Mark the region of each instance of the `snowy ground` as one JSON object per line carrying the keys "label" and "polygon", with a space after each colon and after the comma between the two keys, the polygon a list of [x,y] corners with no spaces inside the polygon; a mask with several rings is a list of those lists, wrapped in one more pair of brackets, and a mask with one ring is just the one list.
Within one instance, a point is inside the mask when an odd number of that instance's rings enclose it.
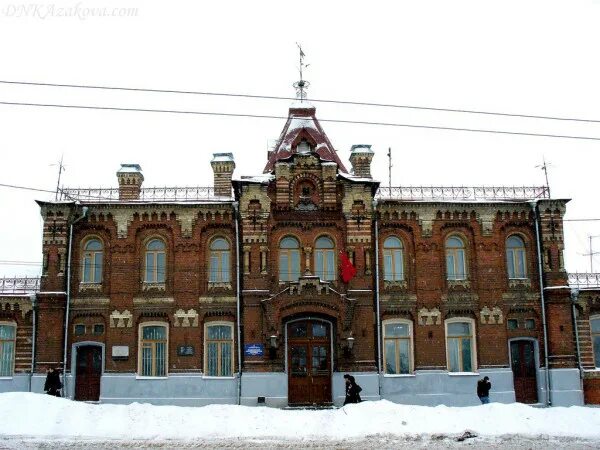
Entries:
{"label": "snowy ground", "polygon": [[[0,393],[0,448],[100,448],[254,448],[259,449],[308,448],[355,449],[362,448],[440,448],[469,446],[473,448],[600,448],[600,408],[577,407],[540,409],[518,404],[492,404],[483,406],[459,408],[400,405],[385,401],[369,402],[334,410],[282,410],[260,407],[253,408],[227,405],[213,405],[199,408],[141,405],[93,405],[29,393]],[[461,442],[455,440],[467,430],[478,436]]]}

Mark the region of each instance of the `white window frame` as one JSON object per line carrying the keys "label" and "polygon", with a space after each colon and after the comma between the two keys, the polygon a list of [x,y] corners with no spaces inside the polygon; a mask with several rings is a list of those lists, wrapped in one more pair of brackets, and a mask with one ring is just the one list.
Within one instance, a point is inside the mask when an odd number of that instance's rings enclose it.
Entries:
{"label": "white window frame", "polygon": [[[407,319],[395,318],[393,319],[387,319],[382,321],[383,354],[384,374],[385,377],[399,377],[414,376],[414,332],[413,321]],[[408,337],[409,345],[409,374],[396,373],[392,374],[387,373],[385,369],[386,353],[386,346],[385,344],[386,340],[385,329],[386,325],[394,324],[396,323],[407,324],[409,327],[409,333]],[[400,368],[399,357],[396,357],[397,366],[398,370]],[[394,337],[388,339],[407,339],[405,338],[400,338]]]}
{"label": "white window frame", "polygon": [[600,321],[600,315],[592,315],[594,316],[590,316],[590,335],[592,343],[592,351],[596,370],[600,370],[600,360],[596,360],[596,350],[594,347],[594,336],[600,336],[600,332],[596,333],[595,334],[592,330],[592,322],[598,320],[596,321]]}
{"label": "white window frame", "polygon": [[[314,271],[315,275],[319,275],[320,271],[323,276],[319,278],[323,281],[335,281],[337,278],[337,266],[336,247],[336,243],[334,239],[327,235],[321,235],[315,240],[314,261]],[[328,239],[332,244],[334,248],[317,247],[317,241],[322,238]],[[332,258],[332,274],[328,273],[327,263],[328,255]],[[319,253],[322,253],[322,261],[323,267],[319,268],[317,262]]]}
{"label": "white window frame", "polygon": [[0,379],[4,378],[5,379],[13,378],[15,371],[16,358],[17,344],[16,345],[17,337],[17,323],[13,321],[0,321],[0,326],[6,326],[14,328],[14,337],[12,341],[6,340],[2,340],[2,342],[13,342],[13,349],[11,369],[9,375],[0,375]]}
{"label": "white window frame", "polygon": [[[478,372],[477,355],[476,332],[476,323],[475,319],[464,317],[456,317],[445,320],[445,341],[447,370],[450,375],[470,374],[474,374]],[[471,371],[467,372],[461,371],[456,372],[450,370],[450,359],[449,344],[448,325],[454,323],[469,323],[471,326],[471,362],[472,364]],[[462,359],[462,352],[459,353],[461,367],[463,366]]]}
{"label": "white window frame", "polygon": [[[138,350],[137,379],[163,379],[168,378],[169,370],[169,334],[170,328],[168,322],[160,321],[151,321],[147,322],[141,322],[138,326]],[[160,326],[166,328],[165,363],[165,374],[160,376],[152,375],[142,375],[142,368],[143,358],[142,345],[146,340],[143,339],[143,327]],[[155,363],[153,359],[153,367]]]}
{"label": "white window frame", "polygon": [[[85,238],[82,246],[81,283],[86,284],[102,284],[103,278],[104,256],[104,250],[105,246],[103,240],[97,236],[93,235]],[[94,240],[99,242],[101,246],[101,250],[86,250],[87,245]],[[101,255],[100,279],[96,279],[96,257],[97,253]],[[89,256],[90,264],[90,279],[86,280],[85,277],[86,260]]]}
{"label": "white window frame", "polygon": [[[302,257],[300,240],[295,235],[286,235],[279,241],[278,250],[278,262],[279,282],[284,283],[298,281],[302,270]],[[298,255],[298,272],[297,274],[298,278],[294,279],[295,272],[293,271],[291,253],[296,251]],[[294,239],[299,246],[296,248],[282,248],[281,246],[283,241],[288,238]],[[287,256],[288,263],[284,272],[281,262],[284,252]],[[283,276],[285,273],[285,280]]]}
{"label": "white window frame", "polygon": [[[404,242],[399,236],[395,235],[390,235],[384,239],[383,244],[383,253],[382,251],[383,259],[383,265],[384,281],[393,282],[400,282],[405,280],[405,270],[404,251],[405,249]],[[396,251],[400,253],[400,261],[401,265],[400,270],[400,277],[396,278],[397,270],[395,263],[395,255]],[[386,247],[386,243],[390,238],[394,238],[398,239],[400,243],[400,247]],[[386,273],[386,266],[385,261],[387,257],[391,257],[391,274]]]}
{"label": "white window frame", "polygon": [[[208,262],[209,272],[209,283],[231,283],[231,265],[232,261],[231,256],[232,255],[231,248],[231,242],[223,236],[218,235],[212,238],[209,243],[209,258]],[[226,249],[213,249],[212,247],[215,242],[220,239],[226,242],[229,247]],[[227,262],[226,266],[223,262],[223,255],[227,252]],[[216,268],[213,267],[213,257],[217,259]],[[212,280],[213,272],[215,268],[214,272],[216,279]],[[226,275],[226,279],[224,279],[224,275]]]}
{"label": "white window frame", "polygon": [[[230,321],[212,321],[204,323],[204,347],[203,370],[204,378],[209,378],[228,379],[235,378],[235,335],[234,322]],[[231,375],[208,375],[208,346],[209,342],[208,335],[208,328],[212,326],[227,326],[231,328]],[[220,347],[218,348],[219,355],[217,358],[220,362]],[[221,365],[217,364],[219,372]],[[217,340],[218,343],[223,341]],[[216,340],[209,340],[212,342]]]}
{"label": "white window frame", "polygon": [[[154,236],[148,239],[147,239],[144,245],[144,264],[143,279],[144,283],[151,284],[163,284],[166,282],[167,268],[167,245],[164,239],[158,236]],[[164,254],[164,270],[163,279],[161,280],[158,279],[159,272],[158,271],[158,254],[162,254],[160,253]],[[153,254],[153,264],[154,264],[152,272],[154,279],[150,280],[147,278],[148,272],[148,254]],[[148,247],[150,243],[155,240],[161,241],[164,247],[163,250],[149,250]]]}
{"label": "white window frame", "polygon": [[[446,271],[446,277],[448,281],[466,281],[469,277],[468,265],[469,267],[467,251],[468,248],[465,237],[454,233],[446,236],[444,243],[444,251]],[[456,257],[459,252],[462,252],[463,265],[462,270],[462,277],[457,276],[456,268],[458,267],[458,262]],[[462,244],[462,248],[448,247],[448,241],[453,238],[458,239]],[[449,269],[448,260],[449,253],[453,255],[453,270],[454,274],[451,276]]]}
{"label": "white window frame", "polygon": [[[508,278],[511,280],[524,280],[528,279],[528,272],[527,267],[528,263],[527,256],[525,240],[520,234],[515,234],[513,233],[506,238],[505,245],[506,256],[507,272]],[[516,270],[518,258],[514,251],[522,251],[523,255],[523,276],[517,276]],[[513,237],[517,237],[522,243],[522,247],[514,248],[516,247],[508,248],[508,240]],[[514,273],[510,273],[509,264],[508,266],[509,251],[510,253],[510,257],[512,261]]]}

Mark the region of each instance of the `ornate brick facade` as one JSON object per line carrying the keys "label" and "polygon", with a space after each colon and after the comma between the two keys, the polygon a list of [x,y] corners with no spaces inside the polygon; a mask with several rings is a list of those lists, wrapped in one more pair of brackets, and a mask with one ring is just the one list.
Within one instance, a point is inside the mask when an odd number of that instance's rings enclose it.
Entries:
{"label": "ornate brick facade", "polygon": [[[475,385],[479,374],[491,376],[495,400],[579,405],[582,399],[570,293],[564,268],[562,222],[567,201],[530,195],[495,198],[420,198],[383,191],[371,177],[370,165],[374,154],[369,145],[354,146],[351,157],[352,173],[348,173],[308,104],[295,105],[261,176],[243,176],[231,182],[235,165],[232,154],[216,154],[211,163],[215,174],[214,190],[146,189],[139,165],[125,165],[118,173],[119,191],[67,191],[61,201],[39,202],[44,223],[44,270],[39,300],[37,367],[40,377],[47,366],[64,364],[63,322],[70,298],[67,334],[67,393],[77,399],[88,362],[81,357],[90,347],[98,347],[98,381],[88,377],[86,383],[100,383],[99,400],[118,402],[142,400],[158,403],[200,404],[238,401],[244,404],[339,403],[343,398],[341,375],[350,371],[364,387],[364,397],[423,404],[471,404],[476,402]],[[165,326],[167,355],[156,357],[168,367],[144,377],[145,346],[143,325]],[[100,241],[102,253],[100,281],[85,280],[86,242]],[[519,238],[518,274],[509,276],[507,240],[513,235]],[[458,323],[471,333],[457,354],[450,347],[452,325]],[[161,243],[160,274],[150,276],[148,246],[154,240]],[[348,284],[339,277],[340,252],[347,254],[358,272]],[[595,299],[579,298],[580,321],[593,313]],[[586,384],[586,399],[597,402],[596,379]],[[580,342],[585,349],[583,365],[591,370],[589,338]],[[208,333],[210,323],[224,327],[218,339]],[[395,253],[385,246],[394,237],[403,247]],[[451,237],[462,243],[456,254],[447,247]],[[389,333],[403,329],[402,343]],[[532,373],[518,375],[528,363]],[[220,368],[209,367],[214,356]],[[284,239],[293,246],[282,250]],[[218,240],[224,248],[211,247]],[[404,344],[408,350],[392,350]]]}

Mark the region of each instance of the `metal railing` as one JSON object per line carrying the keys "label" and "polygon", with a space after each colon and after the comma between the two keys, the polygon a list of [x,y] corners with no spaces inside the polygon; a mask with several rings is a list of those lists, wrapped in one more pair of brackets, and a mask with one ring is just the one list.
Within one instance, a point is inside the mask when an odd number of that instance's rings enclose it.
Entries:
{"label": "metal railing", "polygon": [[570,287],[582,289],[583,288],[600,288],[600,273],[568,273],[568,282]]}
{"label": "metal railing", "polygon": [[484,186],[466,187],[422,186],[401,186],[399,187],[380,187],[376,195],[377,199],[386,200],[384,199],[415,201],[471,201],[494,200],[498,201],[517,200],[524,200],[545,199],[550,198],[548,186],[536,186],[532,187],[524,186]]}
{"label": "metal railing", "polygon": [[119,188],[67,188],[59,190],[59,200],[64,201],[68,201],[77,200],[87,202],[105,202],[128,201],[183,202],[222,200],[230,199],[233,196],[216,196],[213,187],[152,187],[140,189],[139,199],[119,199]]}
{"label": "metal railing", "polygon": [[0,294],[27,294],[35,292],[39,292],[40,288],[40,277],[16,277],[8,278],[4,277],[0,279]]}

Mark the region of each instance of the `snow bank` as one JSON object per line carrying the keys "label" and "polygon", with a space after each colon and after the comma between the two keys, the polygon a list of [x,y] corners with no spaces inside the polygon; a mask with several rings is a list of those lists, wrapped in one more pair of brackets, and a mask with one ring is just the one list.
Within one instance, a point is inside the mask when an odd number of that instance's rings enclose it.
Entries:
{"label": "snow bank", "polygon": [[210,439],[243,438],[308,439],[332,440],[363,437],[375,434],[406,436],[448,434],[458,434],[468,429],[482,436],[499,436],[506,435],[568,437],[600,439],[600,408],[579,407],[539,409],[520,404],[492,404],[474,407],[427,407],[395,404],[387,401],[366,402],[333,410],[281,410],[262,407],[249,407],[226,405],[213,405],[202,407],[153,406],[148,404],[114,405],[93,405],[38,394],[24,393],[0,393],[0,435],[42,437],[136,439]]}

